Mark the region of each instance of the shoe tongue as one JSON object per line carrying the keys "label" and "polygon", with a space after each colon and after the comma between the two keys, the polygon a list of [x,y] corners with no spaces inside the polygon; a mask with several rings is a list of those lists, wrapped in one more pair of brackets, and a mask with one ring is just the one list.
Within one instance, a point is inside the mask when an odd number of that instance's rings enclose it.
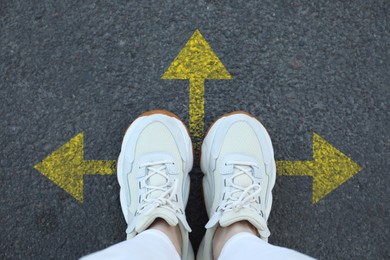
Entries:
{"label": "shoe tongue", "polygon": [[[265,220],[255,210],[248,208],[241,208],[238,212],[234,211],[235,210],[224,212],[219,220],[219,224],[223,227],[225,227],[239,221],[247,221],[253,225],[259,232],[262,237],[268,237],[270,234]],[[238,176],[232,179],[232,183],[245,189],[246,188],[253,184],[253,180],[246,174],[239,174]],[[235,198],[239,198],[243,191],[236,191],[231,196]],[[251,171],[251,167],[243,165],[238,165],[239,167],[248,171],[249,172]],[[242,171],[236,167],[235,167],[233,173],[235,174]]]}
{"label": "shoe tongue", "polygon": [[[167,178],[159,174],[154,174],[147,180],[147,184],[153,186],[162,186],[167,184],[168,180]],[[159,190],[155,190],[148,195],[148,198],[157,198],[164,192],[160,190]],[[164,169],[159,171],[166,172],[166,168],[164,168],[164,165],[160,164],[158,165],[149,166],[148,168],[152,168],[156,170],[162,169]]]}
{"label": "shoe tongue", "polygon": [[[169,225],[173,226],[177,225],[179,221],[178,218],[174,212],[164,207],[158,207],[146,215],[139,215],[135,227],[136,232],[139,233],[143,231],[151,225],[157,218],[161,218],[165,220]],[[159,187],[159,186],[163,186],[168,183],[168,179],[160,174],[155,173],[151,177],[147,179],[147,185]],[[164,191],[162,190],[154,190],[146,197],[149,199],[155,199],[160,197]],[[157,164],[159,165],[148,166],[148,168],[158,171],[166,173],[165,165],[161,164]]]}
{"label": "shoe tongue", "polygon": [[137,233],[139,233],[143,231],[149,227],[157,218],[161,218],[165,220],[169,225],[174,226],[178,224],[178,219],[174,213],[166,208],[161,207],[155,209],[149,214],[146,216],[142,215],[138,216],[138,221],[136,222],[135,229]]}
{"label": "shoe tongue", "polygon": [[[246,174],[241,174],[232,179],[233,184],[234,184],[241,187],[245,189],[246,188],[253,184],[253,182],[251,178]],[[237,191],[232,194],[232,197],[237,198],[242,194],[242,191]],[[250,172],[251,170],[251,168],[247,166],[242,165],[238,165],[241,166],[239,167],[246,170]],[[233,174],[235,174],[242,171],[236,167],[235,167],[233,171]]]}

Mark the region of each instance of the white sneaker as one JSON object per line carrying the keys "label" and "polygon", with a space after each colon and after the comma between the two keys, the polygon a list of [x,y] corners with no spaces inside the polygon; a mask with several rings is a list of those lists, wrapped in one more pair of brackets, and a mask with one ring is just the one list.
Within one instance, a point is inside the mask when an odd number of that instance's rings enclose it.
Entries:
{"label": "white sneaker", "polygon": [[117,165],[117,175],[120,186],[120,199],[122,210],[128,226],[126,231],[128,240],[149,227],[156,218],[162,218],[171,226],[179,225],[183,239],[182,248],[182,259],[193,259],[194,257],[188,234],[191,230],[186,220],[185,209],[188,200],[190,185],[189,173],[193,164],[193,155],[192,144],[186,127],[177,116],[167,111],[155,110],[141,115],[131,124],[124,137]]}
{"label": "white sneaker", "polygon": [[212,258],[212,240],[218,225],[224,227],[243,220],[250,222],[258,231],[260,237],[267,242],[270,232],[266,224],[271,210],[272,198],[271,192],[274,186],[276,177],[276,168],[271,140],[266,130],[254,116],[244,112],[235,112],[226,115],[215,122],[209,130],[203,142],[201,157],[201,169],[204,174],[203,187],[205,202],[209,220],[206,226],[207,231],[198,250],[197,259],[207,260]]}

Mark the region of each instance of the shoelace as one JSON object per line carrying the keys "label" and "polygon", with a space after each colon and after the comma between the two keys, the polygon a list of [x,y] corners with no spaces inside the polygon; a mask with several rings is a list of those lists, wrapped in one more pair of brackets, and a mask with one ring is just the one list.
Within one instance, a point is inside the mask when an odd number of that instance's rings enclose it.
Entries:
{"label": "shoelace", "polygon": [[[180,210],[177,205],[173,202],[176,198],[177,190],[178,186],[176,180],[171,180],[167,172],[167,164],[173,164],[173,162],[167,161],[159,161],[151,163],[145,163],[139,167],[146,167],[147,171],[147,175],[143,182],[144,186],[147,190],[145,197],[141,201],[141,205],[137,213],[138,214],[145,212],[146,215],[150,214],[154,210],[159,207],[163,207],[169,210],[174,213]],[[155,175],[160,175],[166,180],[165,184],[158,186],[148,184],[148,180],[149,180]],[[156,198],[149,198],[153,192],[158,191],[163,192]]]}
{"label": "shoelace", "polygon": [[[230,178],[226,179],[225,185],[233,188],[233,191],[223,194],[223,198],[220,206],[218,207],[216,212],[212,216],[206,225],[206,228],[212,228],[219,220],[224,213],[224,212],[231,211],[237,212],[243,208],[251,208],[255,210],[261,216],[258,220],[256,228],[257,228],[259,233],[260,237],[264,238],[268,238],[270,234],[266,221],[263,217],[263,214],[256,200],[261,191],[261,186],[257,184],[252,174],[253,168],[258,167],[255,163],[249,162],[239,162],[231,161],[225,164],[228,165],[233,165],[233,174]],[[241,175],[245,175],[251,181],[250,185],[244,187],[234,183],[234,179],[241,176]],[[235,193],[238,196],[234,196]]]}
{"label": "shoelace", "polygon": [[[256,164],[251,162],[238,162],[232,161],[227,163],[227,165],[233,165],[233,169],[234,173],[230,178],[226,180],[226,185],[230,185],[233,189],[233,191],[227,194],[227,193],[224,194],[224,198],[221,206],[219,207],[219,211],[232,211],[238,212],[242,208],[248,208],[252,206],[252,202],[256,202],[256,200],[261,191],[261,185],[257,184],[252,174],[252,167],[256,167]],[[239,177],[242,175],[246,175],[251,180],[252,184],[246,187],[243,187],[234,183],[234,179]],[[233,195],[237,194],[241,194],[238,197]],[[260,211],[256,207],[255,210]]]}

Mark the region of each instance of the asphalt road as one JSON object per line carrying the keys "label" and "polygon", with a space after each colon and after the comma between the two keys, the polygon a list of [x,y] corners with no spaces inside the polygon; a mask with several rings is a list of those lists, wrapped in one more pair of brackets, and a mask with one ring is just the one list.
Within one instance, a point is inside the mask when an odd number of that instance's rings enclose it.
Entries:
{"label": "asphalt road", "polygon": [[[117,159],[124,131],[139,114],[152,109],[168,109],[189,124],[188,81],[162,80],[161,77],[196,29],[200,31],[234,79],[227,81],[205,81],[205,122],[206,128],[222,114],[237,110],[245,110],[259,117],[270,132],[277,160],[310,160],[312,156],[312,137],[315,132],[362,167],[360,172],[317,203],[312,203],[312,177],[278,176],[274,192],[274,204],[269,222],[271,243],[292,248],[321,259],[390,259],[390,176],[390,4],[389,0],[323,1],[286,0],[204,1],[47,1],[0,0],[0,188],[0,259],[73,259],[124,240],[126,227],[119,204],[119,186],[115,175],[105,176],[92,175],[84,177],[84,200],[82,204],[32,167],[83,130],[85,132],[85,159]],[[191,174],[192,189],[186,213],[192,228],[191,240],[196,250],[204,233],[204,226],[207,220],[201,193],[201,171],[196,166]]]}

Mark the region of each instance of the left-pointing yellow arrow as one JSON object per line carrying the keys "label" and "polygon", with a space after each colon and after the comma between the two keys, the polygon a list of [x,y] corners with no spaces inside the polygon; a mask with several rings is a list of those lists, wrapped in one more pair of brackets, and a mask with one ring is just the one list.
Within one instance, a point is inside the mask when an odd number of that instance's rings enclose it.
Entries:
{"label": "left-pointing yellow arrow", "polygon": [[42,161],[33,167],[79,201],[83,203],[83,176],[87,174],[97,174],[104,175],[113,174],[115,171],[116,160],[84,160],[84,134],[81,132],[65,144],[48,156]]}

